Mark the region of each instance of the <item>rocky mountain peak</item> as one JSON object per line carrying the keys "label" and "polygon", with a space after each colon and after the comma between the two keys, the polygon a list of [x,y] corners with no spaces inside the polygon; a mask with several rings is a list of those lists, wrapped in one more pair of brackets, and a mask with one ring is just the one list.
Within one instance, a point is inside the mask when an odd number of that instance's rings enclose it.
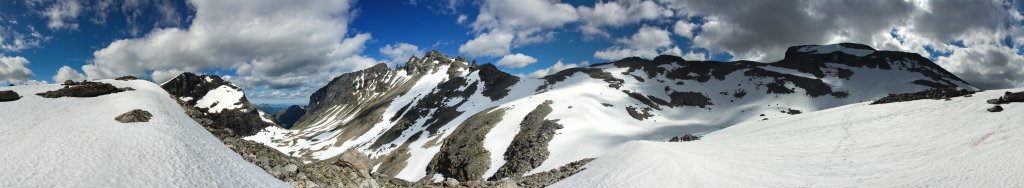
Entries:
{"label": "rocky mountain peak", "polygon": [[162,84],[161,87],[180,103],[195,119],[206,120],[198,122],[210,127],[231,129],[236,134],[243,136],[251,135],[268,126],[276,126],[274,122],[268,119],[266,115],[255,108],[246,98],[241,88],[215,75],[199,75],[189,72],[185,72]]}

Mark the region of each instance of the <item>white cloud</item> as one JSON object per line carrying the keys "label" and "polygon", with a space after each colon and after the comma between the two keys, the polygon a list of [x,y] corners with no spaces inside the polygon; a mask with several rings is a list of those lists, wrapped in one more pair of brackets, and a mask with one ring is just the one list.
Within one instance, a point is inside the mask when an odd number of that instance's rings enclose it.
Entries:
{"label": "white cloud", "polygon": [[681,55],[681,51],[678,47],[672,46],[672,42],[669,32],[660,28],[649,26],[642,26],[636,33],[629,37],[625,38],[621,38],[616,40],[617,45],[595,52],[594,57],[599,59],[610,60],[617,60],[629,57],[640,57],[650,59],[662,54],[677,55]]}
{"label": "white cloud", "polygon": [[497,65],[507,67],[515,68],[519,68],[524,67],[530,64],[537,62],[537,59],[520,53],[512,54],[503,56],[497,63]]}
{"label": "white cloud", "polygon": [[68,66],[63,66],[58,70],[57,74],[52,77],[53,81],[56,83],[61,83],[67,80],[79,81],[86,80],[86,77],[73,68],[72,68]]}
{"label": "white cloud", "polygon": [[365,33],[347,35],[348,24],[353,16],[350,10],[352,2],[345,0],[309,1],[239,0],[195,0],[189,3],[195,8],[196,16],[188,28],[170,28],[156,29],[139,38],[117,40],[102,49],[95,51],[91,63],[82,67],[83,72],[91,79],[128,75],[148,76],[156,80],[164,79],[177,72],[211,70],[234,70],[236,76],[230,80],[246,88],[266,87],[308,93],[341,73],[372,66],[377,61],[361,55],[372,35]]}
{"label": "white cloud", "polygon": [[0,83],[9,84],[18,84],[24,82],[33,75],[32,71],[25,67],[30,63],[26,58],[18,56],[5,56],[0,53]]}
{"label": "white cloud", "polygon": [[459,49],[459,53],[474,56],[500,56],[509,54],[511,47],[511,43],[513,38],[512,34],[504,33],[484,33],[464,44],[460,45]]}
{"label": "white cloud", "polygon": [[461,24],[462,24],[468,19],[467,15],[461,14],[457,16],[456,23]]}
{"label": "white cloud", "polygon": [[987,89],[997,89],[1018,87],[1024,84],[1024,56],[1017,54],[1015,49],[1002,46],[988,45],[983,45],[970,48],[956,48],[950,56],[938,58],[937,63],[962,79],[980,88]]}
{"label": "white cloud", "polygon": [[472,56],[500,56],[508,54],[513,44],[517,46],[541,42],[553,39],[555,33],[547,30],[561,27],[566,24],[573,22],[579,19],[575,8],[568,4],[555,2],[547,0],[520,0],[516,1],[498,0],[487,0],[482,3],[479,13],[470,25],[478,35],[473,39],[460,46],[459,52]]}
{"label": "white cloud", "polygon": [[619,27],[628,24],[636,23],[645,20],[653,20],[670,17],[674,15],[673,11],[652,1],[613,1],[604,3],[595,3],[594,8],[583,6],[579,7],[578,11],[584,24],[580,26],[580,30],[587,35],[597,35],[607,37],[609,34],[602,28],[607,26],[614,27]]}
{"label": "white cloud", "polygon": [[0,50],[5,51],[10,51],[15,52],[27,49],[33,48],[40,47],[42,43],[48,40],[53,37],[45,36],[38,32],[33,26],[27,26],[29,32],[26,34],[19,32],[10,26],[5,24],[0,24]]}
{"label": "white cloud", "polygon": [[48,23],[47,25],[50,29],[55,30],[67,29],[72,30],[77,30],[79,25],[76,20],[83,10],[82,4],[77,0],[66,0],[62,1],[59,1],[51,5],[42,13],[44,17],[48,18]]}
{"label": "white cloud", "polygon": [[391,60],[388,62],[392,65],[403,63],[407,60],[412,56],[419,54],[424,54],[417,46],[411,44],[405,43],[398,43],[394,45],[388,44],[378,50],[383,55],[387,56]]}
{"label": "white cloud", "polygon": [[689,22],[685,20],[678,20],[674,25],[674,33],[680,36],[681,36],[692,39],[693,37],[693,30],[699,26],[699,25],[692,23]]}
{"label": "white cloud", "polygon": [[553,74],[566,69],[580,67],[585,67],[589,65],[589,61],[585,61],[575,64],[565,64],[560,60],[548,68],[540,69],[530,73],[528,76],[534,78],[540,78],[548,75]]}

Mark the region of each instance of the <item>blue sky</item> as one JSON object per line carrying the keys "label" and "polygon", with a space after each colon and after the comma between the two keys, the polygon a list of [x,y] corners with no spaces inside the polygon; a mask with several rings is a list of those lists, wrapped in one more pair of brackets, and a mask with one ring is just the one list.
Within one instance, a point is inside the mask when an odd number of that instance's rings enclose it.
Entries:
{"label": "blue sky", "polygon": [[881,1],[824,0],[756,1],[735,0],[701,1],[624,0],[620,1],[494,0],[395,0],[373,1],[331,0],[307,1],[243,0],[8,0],[0,3],[0,82],[20,84],[69,79],[99,79],[129,74],[162,81],[186,71],[221,75],[246,88],[250,100],[272,103],[304,103],[309,94],[335,76],[383,62],[395,65],[412,55],[435,49],[447,54],[494,63],[507,72],[532,77],[575,66],[583,66],[631,56],[650,58],[659,54],[679,55],[689,60],[711,60],[726,61],[743,59],[770,62],[781,59],[785,48],[792,45],[852,42],[867,44],[879,49],[920,53],[968,81],[984,88],[1020,87],[1024,77],[1024,57],[1021,3],[1001,0],[957,1],[935,0]]}

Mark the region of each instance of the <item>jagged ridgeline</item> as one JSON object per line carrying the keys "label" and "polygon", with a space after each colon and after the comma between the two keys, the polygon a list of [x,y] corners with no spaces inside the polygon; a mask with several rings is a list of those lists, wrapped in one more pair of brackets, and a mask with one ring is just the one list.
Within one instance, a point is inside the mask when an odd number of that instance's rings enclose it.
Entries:
{"label": "jagged ridgeline", "polygon": [[502,71],[490,64],[477,65],[462,58],[452,58],[433,50],[421,58],[413,57],[401,67],[391,68],[384,64],[339,76],[313,94],[306,112],[291,129],[268,127],[248,139],[266,144],[288,154],[312,161],[333,159],[345,152],[359,152],[372,158],[374,172],[411,181],[438,181],[451,177],[460,181],[515,178],[553,170],[576,161],[602,156],[610,149],[632,141],[666,141],[673,137],[710,132],[741,122],[791,115],[854,103],[874,100],[895,93],[908,93],[934,88],[977,89],[918,54],[876,50],[863,44],[841,44],[796,46],[788,49],[783,60],[769,63],[746,61],[722,62],[685,60],[679,57],[663,55],[652,59],[631,58],[585,67],[568,69],[539,79],[520,77]]}
{"label": "jagged ridgeline", "polygon": [[246,98],[241,88],[215,75],[198,75],[186,72],[166,82],[162,83],[161,87],[174,97],[186,110],[197,122],[205,126],[218,129],[228,129],[240,136],[250,136],[267,127],[276,126],[276,124],[263,113],[255,108]]}

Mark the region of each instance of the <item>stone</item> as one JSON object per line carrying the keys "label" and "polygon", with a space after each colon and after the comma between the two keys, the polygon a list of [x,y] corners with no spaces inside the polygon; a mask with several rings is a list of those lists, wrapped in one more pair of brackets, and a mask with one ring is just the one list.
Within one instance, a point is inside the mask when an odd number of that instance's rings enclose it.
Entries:
{"label": "stone", "polygon": [[120,115],[114,119],[122,123],[147,122],[151,119],[153,115],[149,112],[144,110],[139,109],[135,109]]}
{"label": "stone", "polygon": [[21,98],[16,92],[9,90],[5,91],[0,91],[0,102],[5,102],[17,100]]}
{"label": "stone", "polygon": [[992,107],[987,109],[987,111],[992,112],[999,112],[1003,111],[1003,109],[1000,105],[996,105]]}
{"label": "stone", "polygon": [[363,179],[359,185],[359,188],[377,188],[379,187],[376,181],[372,179]]}
{"label": "stone", "polygon": [[369,178],[371,169],[369,157],[355,150],[349,150],[341,155],[338,160],[338,163],[342,165],[351,167],[358,171],[358,176],[364,178]]}
{"label": "stone", "polygon": [[137,80],[138,78],[134,76],[130,75],[125,75],[127,76],[123,76],[115,78],[115,80],[126,81],[133,80]]}
{"label": "stone", "polygon": [[[47,98],[72,97],[93,97],[126,91],[133,90],[130,88],[118,88],[108,83],[94,82],[84,82],[76,83],[69,80],[69,82],[65,82],[65,88],[60,89],[53,91],[49,91],[42,93],[38,93],[37,95]],[[72,85],[67,85],[70,83]]]}
{"label": "stone", "polygon": [[294,164],[289,164],[284,167],[284,174],[293,174],[297,172],[298,168],[298,166]]}

